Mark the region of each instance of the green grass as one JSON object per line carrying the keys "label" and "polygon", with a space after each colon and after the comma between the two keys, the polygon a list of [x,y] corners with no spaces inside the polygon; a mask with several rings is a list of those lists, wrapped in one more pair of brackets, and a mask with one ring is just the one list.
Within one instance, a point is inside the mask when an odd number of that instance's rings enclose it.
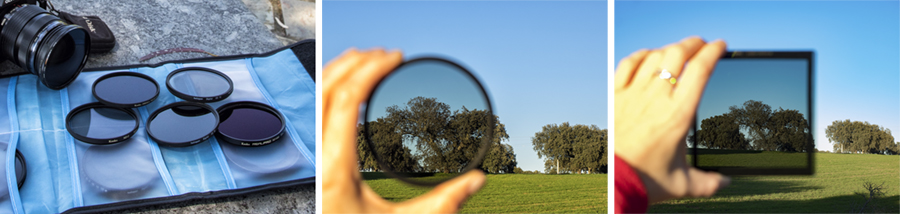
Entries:
{"label": "green grass", "polygon": [[666,201],[650,207],[649,212],[700,212],[704,213],[739,212],[760,212],[764,213],[779,212],[826,213],[846,213],[861,206],[865,201],[864,197],[854,194],[865,190],[862,185],[867,181],[880,184],[884,181],[885,193],[876,203],[878,210],[867,209],[866,212],[884,212],[897,213],[900,209],[900,156],[861,154],[842,154],[816,153],[815,176],[755,176],[733,177],[732,184],[719,192],[713,198],[697,198]]}
{"label": "green grass", "polygon": [[[807,153],[802,153],[766,151],[729,150],[709,150],[701,149],[698,161],[702,166],[711,167],[776,167],[799,168],[805,168],[807,165]],[[688,155],[689,162],[692,161],[691,155]]]}
{"label": "green grass", "polygon": [[[487,175],[487,183],[481,190],[467,201],[460,212],[465,213],[508,213],[512,212],[539,213],[561,213],[565,212],[584,213],[607,213],[607,174],[579,175],[552,175],[530,174],[508,174],[506,175]],[[404,201],[423,194],[431,189],[415,187],[402,183],[394,179],[385,179],[376,173],[364,173],[365,181],[375,191],[388,200],[397,202]],[[433,178],[439,180],[453,175],[443,174],[436,174]]]}

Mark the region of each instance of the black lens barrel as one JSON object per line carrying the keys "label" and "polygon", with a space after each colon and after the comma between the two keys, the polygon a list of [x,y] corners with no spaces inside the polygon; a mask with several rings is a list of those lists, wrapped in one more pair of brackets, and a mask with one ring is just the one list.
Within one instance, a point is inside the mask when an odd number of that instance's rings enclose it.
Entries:
{"label": "black lens barrel", "polygon": [[89,34],[82,27],[63,22],[60,18],[35,5],[26,4],[16,7],[4,16],[2,29],[0,29],[0,57],[10,60],[17,65],[38,76],[42,83],[52,89],[61,89],[71,83],[81,71],[86,61],[90,47]]}

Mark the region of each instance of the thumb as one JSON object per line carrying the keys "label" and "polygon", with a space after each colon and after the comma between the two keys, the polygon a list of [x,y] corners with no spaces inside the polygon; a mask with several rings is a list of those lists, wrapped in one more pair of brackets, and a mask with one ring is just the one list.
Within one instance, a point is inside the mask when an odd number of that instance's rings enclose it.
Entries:
{"label": "thumb", "polygon": [[731,181],[729,177],[721,175],[720,173],[703,171],[693,167],[689,169],[688,181],[689,185],[688,192],[688,196],[693,197],[709,197],[715,194],[719,190],[729,185]]}
{"label": "thumb", "polygon": [[402,203],[400,210],[403,213],[450,213],[457,212],[464,202],[472,195],[482,188],[486,180],[485,174],[480,170],[473,170],[439,185],[431,191],[423,195],[411,200]]}

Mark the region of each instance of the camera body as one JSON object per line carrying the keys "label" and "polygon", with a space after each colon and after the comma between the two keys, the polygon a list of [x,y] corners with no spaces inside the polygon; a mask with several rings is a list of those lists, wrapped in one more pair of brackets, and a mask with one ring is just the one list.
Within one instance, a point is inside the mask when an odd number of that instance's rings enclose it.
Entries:
{"label": "camera body", "polygon": [[62,89],[72,82],[80,73],[83,68],[90,50],[90,35],[87,30],[77,25],[67,23],[57,16],[44,8],[52,7],[47,1],[27,0],[5,1],[0,8],[0,59],[7,60],[33,74],[37,75],[43,84],[52,89]]}

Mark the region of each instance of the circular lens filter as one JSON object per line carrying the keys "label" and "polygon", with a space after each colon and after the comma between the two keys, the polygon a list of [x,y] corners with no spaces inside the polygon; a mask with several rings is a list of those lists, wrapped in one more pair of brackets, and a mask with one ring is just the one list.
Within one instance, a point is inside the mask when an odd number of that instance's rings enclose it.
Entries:
{"label": "circular lens filter", "polygon": [[246,147],[229,144],[222,144],[222,151],[230,162],[235,166],[249,172],[264,174],[268,174],[282,172],[289,169],[297,163],[300,159],[301,155],[298,149],[291,143],[277,143],[263,147]]}
{"label": "circular lens filter", "polygon": [[[23,185],[27,175],[26,166],[24,156],[16,149],[15,158],[15,170],[17,182],[17,188],[21,188]],[[6,177],[6,170],[0,170],[0,180],[5,184],[7,180]],[[8,190],[8,185],[0,185],[0,196],[4,196],[8,194],[2,194]],[[2,162],[1,160],[0,163],[3,163],[5,169],[5,156]]]}
{"label": "circular lens filter", "polygon": [[96,144],[111,144],[127,140],[137,131],[139,124],[138,119],[135,113],[127,109],[108,106],[98,102],[81,105],[68,113],[66,120],[66,126],[67,130],[74,138],[87,143]]}
{"label": "circular lens filter", "polygon": [[222,106],[217,109],[220,118],[216,135],[220,139],[233,144],[243,146],[260,146],[267,145],[277,140],[283,135],[285,127],[284,118],[277,110],[270,106],[262,103],[246,101],[228,103]]}
{"label": "circular lens filter", "polygon": [[[496,125],[489,96],[479,80],[469,71],[460,65],[442,58],[416,58],[403,63],[381,79],[373,89],[365,106],[363,132],[368,150],[381,170],[386,174],[408,183],[423,186],[434,186],[470,171],[479,168],[492,145]],[[435,172],[450,173],[451,176],[434,176]],[[369,159],[365,165],[372,165]]]}
{"label": "circular lens filter", "polygon": [[151,114],[148,120],[146,128],[148,133],[151,138],[161,145],[176,147],[183,147],[197,144],[207,139],[212,136],[218,126],[219,116],[213,108],[206,104],[183,101],[174,103],[164,106]]}
{"label": "circular lens filter", "polygon": [[152,158],[149,145],[142,143],[130,142],[121,144],[109,145],[97,145],[88,147],[81,157],[80,168],[82,175],[89,184],[103,193],[114,198],[126,198],[146,190],[159,176]]}
{"label": "circular lens filter", "polygon": [[111,106],[123,108],[132,108],[147,105],[157,98],[159,91],[159,86],[157,82],[150,77],[141,73],[131,72],[118,72],[105,75],[97,79],[92,86],[93,96],[102,103]]}
{"label": "circular lens filter", "polygon": [[204,102],[214,102],[222,100],[228,97],[233,92],[233,82],[227,75],[219,71],[213,69],[201,67],[185,67],[171,72],[167,77],[166,84],[169,91],[176,96],[187,101]]}

